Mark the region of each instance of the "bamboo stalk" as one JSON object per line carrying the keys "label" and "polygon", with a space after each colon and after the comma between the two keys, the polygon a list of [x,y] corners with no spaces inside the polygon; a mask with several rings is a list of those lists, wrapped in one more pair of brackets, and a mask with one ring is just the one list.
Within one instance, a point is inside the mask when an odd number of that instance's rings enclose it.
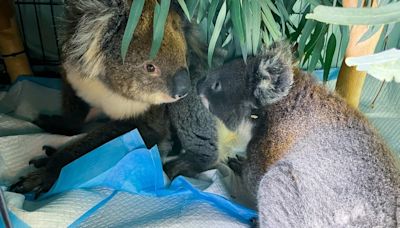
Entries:
{"label": "bamboo stalk", "polygon": [[24,47],[21,39],[17,23],[16,21],[14,9],[10,0],[0,0],[0,54],[3,56],[7,71],[10,76],[11,81],[15,81],[19,75],[32,75],[32,72],[29,63],[28,59],[24,51]]}
{"label": "bamboo stalk", "polygon": [[[362,90],[366,75],[366,73],[357,71],[355,67],[351,67],[347,65],[343,59],[336,86],[336,90],[353,108],[358,108],[359,103]],[[363,35],[368,30],[368,26],[362,25],[358,26],[354,26],[351,28],[349,41],[348,46],[345,53],[344,59],[348,57],[362,56],[374,53],[375,48],[378,42],[383,29],[383,26],[370,38],[362,42],[358,42]],[[343,7],[357,7],[357,1],[353,0],[343,0]],[[374,0],[371,7],[376,7],[378,2]]]}

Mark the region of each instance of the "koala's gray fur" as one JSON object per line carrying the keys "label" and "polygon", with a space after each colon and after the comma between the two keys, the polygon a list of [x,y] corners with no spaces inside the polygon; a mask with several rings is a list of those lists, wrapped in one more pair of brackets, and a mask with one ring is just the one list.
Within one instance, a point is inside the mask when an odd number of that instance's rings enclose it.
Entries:
{"label": "koala's gray fur", "polygon": [[[205,78],[208,68],[206,55],[200,57],[198,53],[206,53],[206,47],[199,51],[190,53],[189,56],[189,69],[191,76],[191,81],[192,87],[187,97],[179,101],[167,105],[170,116],[170,120],[172,125],[176,131],[177,136],[180,140],[181,144],[181,151],[177,158],[165,164],[164,169],[169,177],[174,177],[178,175],[191,176],[212,168],[218,161],[217,139],[215,118],[202,104],[200,98],[197,93],[196,88],[198,81]],[[213,60],[214,65],[221,65],[223,60],[223,54],[221,50],[217,50],[216,55]],[[198,42],[200,39],[199,31],[191,28],[192,37],[199,37],[193,42]]]}
{"label": "koala's gray fur", "polygon": [[[244,161],[231,159],[230,164],[242,177],[250,194],[256,198],[258,206],[260,227],[400,227],[400,167],[399,160],[388,148],[378,134],[361,113],[348,106],[344,100],[315,82],[309,74],[300,71],[292,66],[290,50],[287,45],[279,43],[271,47],[255,58],[248,60],[248,64],[244,65],[241,60],[236,60],[211,73],[199,87],[200,94],[206,99],[209,108],[230,130],[240,132],[243,123],[254,127],[250,133],[252,137],[247,146],[247,157]],[[227,97],[237,100],[228,101],[228,106],[222,106],[220,100]],[[229,117],[223,115],[223,111],[237,114]],[[215,82],[220,82],[220,89],[215,91]],[[251,119],[255,114],[259,119]]]}

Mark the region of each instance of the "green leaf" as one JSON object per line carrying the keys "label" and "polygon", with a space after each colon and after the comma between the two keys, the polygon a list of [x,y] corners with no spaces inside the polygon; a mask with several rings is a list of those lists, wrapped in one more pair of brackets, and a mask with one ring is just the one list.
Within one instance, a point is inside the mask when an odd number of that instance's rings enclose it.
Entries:
{"label": "green leaf", "polygon": [[366,31],[358,41],[359,42],[357,43],[362,42],[369,39],[370,38],[375,34],[376,34],[377,31],[381,29],[381,26],[369,26],[368,30]]}
{"label": "green leaf", "polygon": [[239,0],[234,0],[232,1],[231,2],[231,6],[230,11],[232,15],[231,14],[231,18],[233,25],[233,30],[239,40],[243,58],[245,60],[247,59],[246,40],[245,35],[244,24],[242,18],[242,8]]}
{"label": "green leaf", "polygon": [[265,2],[271,11],[277,15],[281,17],[282,16],[281,14],[274,4],[271,0],[265,0],[261,2]]}
{"label": "green leaf", "polygon": [[315,48],[313,49],[311,58],[310,63],[308,68],[308,72],[311,72],[315,70],[317,64],[319,59],[320,59],[321,53],[324,45],[324,41],[323,37],[320,39],[319,39],[315,46]]}
{"label": "green leaf", "polygon": [[253,18],[252,19],[253,16],[251,10],[250,2],[248,1],[243,1],[242,4],[242,18],[244,27],[246,44],[246,49],[249,55],[250,54],[251,56],[252,52],[252,40]]}
{"label": "green leaf", "polygon": [[341,60],[344,56],[346,51],[350,36],[349,26],[339,26],[340,32],[340,36],[341,40],[339,46],[339,56]]}
{"label": "green leaf", "polygon": [[123,36],[121,46],[121,55],[123,62],[124,63],[127,52],[130,44],[133,37],[134,32],[141,16],[145,0],[135,0],[131,7],[128,20]]}
{"label": "green leaf", "polygon": [[289,17],[290,17],[289,14],[286,9],[282,1],[278,0],[279,1],[276,1],[277,6],[280,12],[281,13],[277,15],[281,15],[281,16],[285,21],[289,21],[290,20]]}
{"label": "green leaf", "polygon": [[[213,23],[216,12],[220,2],[219,0],[212,0],[212,1],[209,8],[207,18],[207,26],[209,30],[209,32],[212,28]],[[210,31],[209,33],[211,33]]]}
{"label": "green leaf", "polygon": [[317,0],[306,0],[306,2],[307,2],[313,6],[316,6],[321,5],[321,2]]}
{"label": "green leaf", "polygon": [[268,32],[267,31],[263,31],[262,34],[263,43],[266,45],[270,45],[272,43],[268,35]]}
{"label": "green leaf", "polygon": [[194,12],[195,12],[200,0],[184,0],[187,6],[188,10],[190,14],[190,18],[192,18],[194,16]]}
{"label": "green leaf", "polygon": [[197,16],[197,24],[199,24],[206,16],[208,8],[207,5],[208,5],[208,1],[202,0],[200,0],[199,9],[198,7]]}
{"label": "green leaf", "polygon": [[261,10],[260,6],[259,1],[251,1],[251,6],[253,14],[252,19],[252,23],[251,21],[252,27],[252,49],[253,54],[256,54],[258,50],[260,42],[261,28]]}
{"label": "green leaf", "polygon": [[191,21],[191,17],[188,9],[186,4],[184,0],[177,0],[184,13],[189,21]]}
{"label": "green leaf", "polygon": [[336,45],[336,38],[334,34],[332,33],[329,38],[328,41],[325,54],[325,58],[323,66],[324,69],[323,74],[323,80],[324,82],[328,81],[329,72],[331,68],[332,61],[335,53]]}
{"label": "green leaf", "polygon": [[[264,3],[265,4],[261,4],[262,10],[263,11],[262,16],[263,22],[266,26],[273,40],[278,40],[281,38],[281,34],[279,29],[278,28],[275,20],[273,16],[271,11],[268,6]],[[259,2],[262,3],[263,3],[263,1]]]}
{"label": "green leaf", "polygon": [[306,44],[307,39],[309,38],[312,33],[313,30],[317,24],[318,23],[312,20],[307,20],[301,35],[300,37],[298,51],[299,51],[299,55],[302,56],[304,55],[304,52]]}
{"label": "green leaf", "polygon": [[317,24],[312,35],[311,36],[309,41],[305,48],[305,53],[307,53],[311,51],[316,45],[319,40],[323,38],[327,31],[328,27],[328,25],[320,23],[317,23]]}
{"label": "green leaf", "polygon": [[232,40],[233,38],[233,34],[231,33],[229,33],[222,45],[222,47],[224,47],[229,44]]}
{"label": "green leaf", "polygon": [[[298,38],[302,32],[304,27],[306,24],[307,20],[305,18],[305,14],[302,14],[301,20],[300,21],[295,30],[295,32],[290,35],[290,40],[293,42],[297,41]],[[308,6],[308,8],[306,10],[310,8]]]}
{"label": "green leaf", "polygon": [[396,23],[398,24],[395,24],[391,32],[389,33],[388,34],[386,46],[388,49],[391,48],[400,48],[400,38],[399,40],[400,34],[400,23]]}
{"label": "green leaf", "polygon": [[224,23],[224,22],[226,15],[226,1],[224,1],[218,14],[214,29],[214,30],[211,37],[208,49],[208,63],[211,68],[212,65],[212,59],[217,41],[220,34],[220,32]]}
{"label": "green leaf", "polygon": [[150,59],[154,59],[156,56],[161,46],[164,34],[165,25],[169,10],[171,0],[161,0],[161,5],[156,4],[156,7],[154,12],[153,35],[152,44],[150,52]]}
{"label": "green leaf", "polygon": [[331,24],[346,25],[379,25],[400,22],[400,2],[396,2],[374,8],[347,8],[327,6],[317,6],[314,10],[314,12],[306,15],[306,19],[313,19],[322,22]]}

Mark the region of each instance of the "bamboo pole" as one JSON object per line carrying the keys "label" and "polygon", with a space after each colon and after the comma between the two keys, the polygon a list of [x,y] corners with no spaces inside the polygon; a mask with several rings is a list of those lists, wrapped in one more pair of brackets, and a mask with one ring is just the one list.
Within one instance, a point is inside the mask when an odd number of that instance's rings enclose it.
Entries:
{"label": "bamboo pole", "polygon": [[[340,69],[338,78],[336,86],[336,90],[352,107],[357,108],[359,104],[361,93],[366,76],[366,73],[357,71],[355,67],[351,67],[347,65],[344,60],[348,57],[353,57],[366,55],[374,53],[375,48],[378,42],[383,29],[383,25],[373,36],[366,40],[362,42],[358,42],[359,40],[368,29],[368,26],[364,25],[358,25],[352,27],[350,33],[349,41],[342,64]],[[357,1],[353,0],[343,0],[343,7],[357,7]],[[374,0],[371,7],[376,7],[378,1]]]}
{"label": "bamboo pole", "polygon": [[19,75],[32,75],[32,72],[29,63],[28,59],[24,51],[24,46],[21,40],[19,31],[15,16],[15,11],[10,0],[0,0],[0,53],[4,60],[6,67],[8,73],[11,79],[11,81],[15,81]]}

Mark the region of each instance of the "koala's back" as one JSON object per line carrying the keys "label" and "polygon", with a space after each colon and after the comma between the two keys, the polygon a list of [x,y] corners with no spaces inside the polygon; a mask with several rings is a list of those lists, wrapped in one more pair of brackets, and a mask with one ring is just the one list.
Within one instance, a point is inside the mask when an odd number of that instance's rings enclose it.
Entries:
{"label": "koala's back", "polygon": [[[397,223],[400,219],[399,199],[400,195],[400,174],[394,160],[379,141],[361,132],[321,128],[319,132],[304,138],[293,146],[286,156],[274,165],[265,175],[261,181],[258,194],[259,208],[268,223],[268,227],[278,227],[277,225],[287,224],[288,226],[309,227],[345,226],[368,227],[382,226],[387,227],[398,227]],[[284,221],[279,219],[284,217]]]}
{"label": "koala's back", "polygon": [[[259,174],[263,172],[257,194],[259,206],[261,227],[400,227],[400,167],[398,161],[375,131],[357,111],[347,109],[343,101],[315,85],[297,81],[290,98],[279,108],[267,114],[274,116],[269,118],[267,122],[267,132],[258,138],[267,137],[280,143],[284,142],[288,145],[265,145],[271,141],[265,139],[263,143],[256,143],[252,150],[262,148],[264,157],[258,160],[263,164],[270,164],[263,170],[258,170]],[[280,121],[286,121],[286,124],[279,124]],[[288,115],[282,114],[290,110]],[[275,157],[270,153],[278,153]],[[328,101],[333,98],[333,102]]]}

